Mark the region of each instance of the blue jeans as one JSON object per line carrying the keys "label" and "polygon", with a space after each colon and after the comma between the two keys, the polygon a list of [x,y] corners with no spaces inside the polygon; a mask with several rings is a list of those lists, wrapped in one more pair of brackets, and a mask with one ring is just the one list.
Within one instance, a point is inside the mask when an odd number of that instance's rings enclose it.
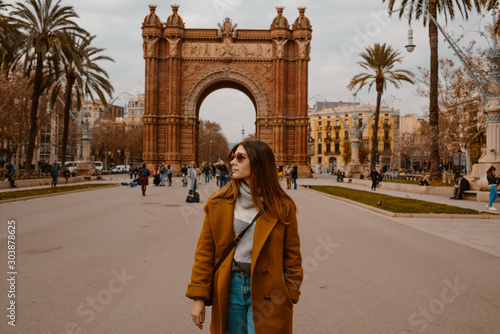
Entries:
{"label": "blue jeans", "polygon": [[497,188],[496,184],[492,184],[490,185],[489,186],[490,190],[489,203],[489,207],[492,207],[493,203],[493,202],[497,197]]}
{"label": "blue jeans", "polygon": [[251,293],[250,275],[237,273],[231,273],[231,286],[230,290],[226,329],[225,334],[255,334],[255,332],[252,314]]}
{"label": "blue jeans", "polygon": [[291,181],[294,186],[293,190],[294,189],[297,189],[297,184],[296,179],[292,178]]}
{"label": "blue jeans", "polygon": [[161,186],[165,186],[165,174],[160,174],[161,181],[160,184]]}
{"label": "blue jeans", "polygon": [[209,183],[210,178],[210,174],[205,174],[205,183]]}
{"label": "blue jeans", "polygon": [[227,184],[227,177],[225,176],[220,176],[220,188],[221,188]]}

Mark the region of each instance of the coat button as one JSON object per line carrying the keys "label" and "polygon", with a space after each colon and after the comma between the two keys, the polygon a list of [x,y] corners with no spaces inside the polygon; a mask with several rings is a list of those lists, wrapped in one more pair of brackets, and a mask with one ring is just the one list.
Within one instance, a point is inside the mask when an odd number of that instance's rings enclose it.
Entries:
{"label": "coat button", "polygon": [[267,294],[264,298],[265,300],[270,301],[271,301],[271,297],[268,295]]}
{"label": "coat button", "polygon": [[268,275],[268,270],[267,269],[263,269],[262,272],[262,274],[266,275],[267,273]]}

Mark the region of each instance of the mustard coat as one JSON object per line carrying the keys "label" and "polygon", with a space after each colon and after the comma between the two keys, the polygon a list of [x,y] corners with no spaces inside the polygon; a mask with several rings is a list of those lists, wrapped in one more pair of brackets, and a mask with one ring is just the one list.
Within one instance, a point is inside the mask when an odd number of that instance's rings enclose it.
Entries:
{"label": "mustard coat", "polygon": [[[290,210],[286,225],[274,218],[266,211],[255,223],[251,269],[251,292],[253,317],[256,334],[283,334],[292,333],[293,324],[292,320],[293,310],[293,304],[298,302],[300,293],[299,289],[303,278],[303,271],[301,263],[300,242],[298,232],[296,214],[294,210]],[[202,297],[208,299],[213,286],[213,300],[210,332],[214,334],[224,334],[226,324],[230,290],[231,268],[234,250],[228,255],[215,274],[212,276],[213,268],[225,250],[231,243],[235,236],[233,226],[234,201],[225,199],[215,199],[207,203],[205,218],[195,254],[195,262],[193,266],[191,280],[186,293],[186,297]]]}

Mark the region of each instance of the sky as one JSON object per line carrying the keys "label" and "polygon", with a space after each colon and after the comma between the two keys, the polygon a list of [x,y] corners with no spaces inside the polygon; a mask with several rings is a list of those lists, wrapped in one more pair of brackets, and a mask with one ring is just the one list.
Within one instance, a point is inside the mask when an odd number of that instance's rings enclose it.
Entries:
{"label": "sky", "polygon": [[[412,22],[415,49],[411,54],[406,51],[408,24],[407,19],[400,20],[396,13],[390,18],[387,13],[387,4],[379,0],[352,0],[348,1],[330,0],[251,0],[180,0],[176,1],[128,0],[62,0],[63,5],[72,5],[80,17],[76,22],[96,37],[94,41],[94,46],[106,49],[103,53],[113,58],[115,62],[101,62],[101,66],[107,70],[115,90],[115,96],[123,92],[136,95],[144,92],[144,65],[141,27],[145,16],[149,14],[149,4],[157,4],[156,13],[164,23],[172,11],[170,5],[180,4],[179,14],[184,20],[186,28],[215,28],[227,16],[242,29],[269,29],[273,19],[277,14],[275,6],[284,6],[284,15],[291,25],[299,15],[297,7],[307,6],[305,14],[310,20],[313,30],[312,34],[308,89],[310,107],[317,101],[353,101],[353,95],[346,87],[352,77],[363,71],[357,62],[361,60],[358,54],[376,43],[387,43],[400,52],[404,58],[397,68],[405,69],[418,73],[417,66],[429,67],[429,53],[428,31],[421,21]],[[234,89],[222,89],[209,95],[201,105],[200,118],[220,123],[229,142],[239,142],[242,138],[242,128],[246,129],[245,136],[255,132],[255,110],[248,96]],[[487,40],[476,31],[492,21],[490,13],[483,16],[472,14],[466,22],[458,15],[455,21],[446,23],[443,17],[437,19],[455,39],[464,34],[459,44],[462,48],[473,38],[481,48],[487,48]],[[400,110],[401,114],[417,113],[423,115],[427,105],[427,99],[415,95],[415,86],[405,83],[398,89],[389,85],[383,96],[388,105]],[[356,95],[362,103],[376,104],[376,91],[364,89]],[[439,41],[439,56],[458,60],[440,35]]]}

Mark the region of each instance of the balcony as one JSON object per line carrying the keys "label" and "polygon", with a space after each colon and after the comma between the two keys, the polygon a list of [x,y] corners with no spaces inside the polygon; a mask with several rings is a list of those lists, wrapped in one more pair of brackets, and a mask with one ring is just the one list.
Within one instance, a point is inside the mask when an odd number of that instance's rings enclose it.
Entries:
{"label": "balcony", "polygon": [[341,128],[341,126],[339,125],[337,125],[332,128],[335,130],[340,130]]}

